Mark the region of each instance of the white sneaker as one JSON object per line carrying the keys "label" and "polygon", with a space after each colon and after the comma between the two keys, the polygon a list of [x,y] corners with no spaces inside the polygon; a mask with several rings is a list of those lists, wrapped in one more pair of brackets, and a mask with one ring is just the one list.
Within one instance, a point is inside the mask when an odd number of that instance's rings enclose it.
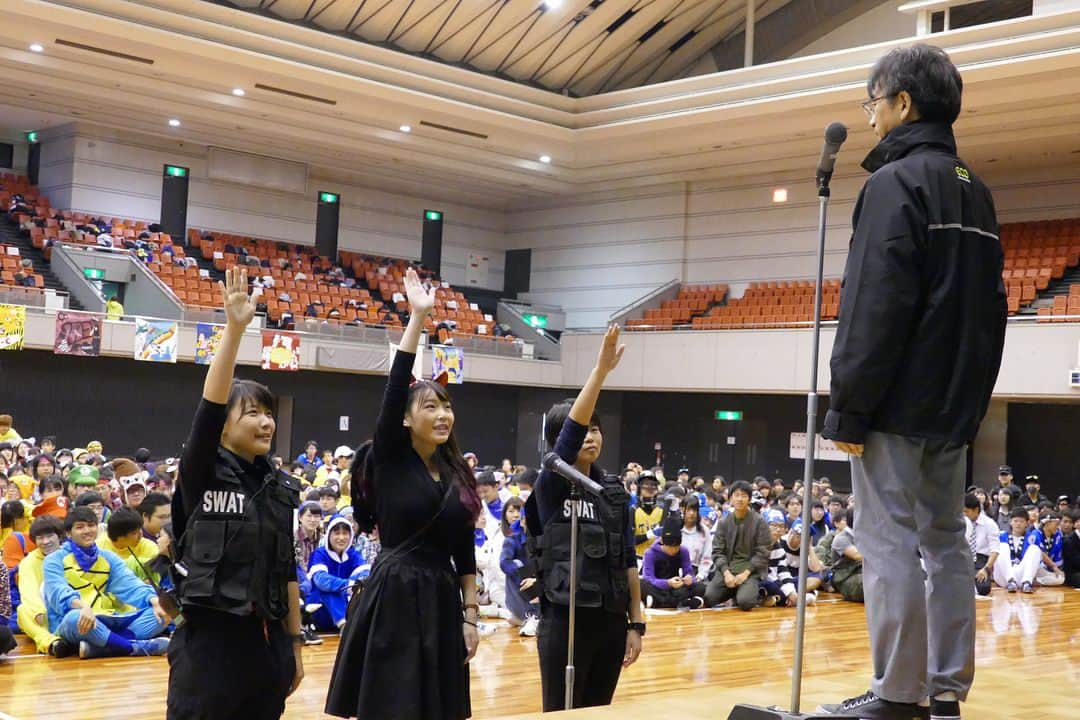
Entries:
{"label": "white sneaker", "polygon": [[807,606],[814,605],[816,604],[817,596],[816,592],[806,592],[805,602]]}
{"label": "white sneaker", "polygon": [[519,631],[519,636],[530,637],[535,637],[538,631],[539,619],[537,616],[530,616],[521,627]]}
{"label": "white sneaker", "polygon": [[645,600],[645,605],[647,609],[651,609],[654,604],[654,598],[652,595],[648,595]]}

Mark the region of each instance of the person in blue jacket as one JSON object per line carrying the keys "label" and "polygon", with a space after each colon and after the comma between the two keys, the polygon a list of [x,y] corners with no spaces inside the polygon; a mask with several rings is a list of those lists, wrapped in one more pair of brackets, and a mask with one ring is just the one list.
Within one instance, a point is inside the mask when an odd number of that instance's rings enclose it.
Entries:
{"label": "person in blue jacket", "polygon": [[328,631],[339,629],[345,624],[348,605],[352,588],[360,578],[370,572],[370,567],[365,565],[361,555],[352,545],[354,532],[350,519],[341,515],[335,515],[328,524],[326,544],[316,549],[310,556],[308,574],[312,587],[305,599],[310,604],[322,604],[312,615],[312,620],[318,630]]}
{"label": "person in blue jacket", "polygon": [[513,497],[507,501],[502,510],[501,526],[504,537],[500,558],[500,567],[505,576],[506,582],[505,594],[507,607],[514,616],[514,621],[521,624],[519,634],[528,637],[536,636],[539,624],[539,601],[532,602],[522,593],[535,583],[535,577],[522,578],[522,572],[529,560],[526,544],[526,536],[522,521],[522,510],[524,503],[519,497]]}

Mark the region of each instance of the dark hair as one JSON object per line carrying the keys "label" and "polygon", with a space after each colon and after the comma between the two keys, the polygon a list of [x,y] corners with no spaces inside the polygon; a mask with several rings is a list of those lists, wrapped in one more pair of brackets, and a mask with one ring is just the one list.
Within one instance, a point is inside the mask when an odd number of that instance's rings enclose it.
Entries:
{"label": "dark hair", "polygon": [[89,491],[77,497],[75,503],[75,507],[85,507],[91,504],[96,503],[105,504],[102,495],[96,491]]}
{"label": "dark hair", "polygon": [[972,493],[967,493],[964,498],[964,507],[967,509],[981,509],[981,504],[978,498]]}
{"label": "dark hair", "polygon": [[33,458],[30,462],[30,467],[33,476],[36,480],[38,466],[43,461],[47,461],[53,466],[54,470],[58,466],[53,456],[46,453],[42,453]]}
{"label": "dark hair", "polygon": [[784,508],[788,508],[793,501],[798,502],[801,506],[803,503],[802,496],[795,493],[791,493],[784,501]]}
{"label": "dark hair", "polygon": [[1024,507],[1015,507],[1010,511],[1009,515],[1010,519],[1017,518],[1022,518],[1027,520],[1029,516],[1028,509]]}
{"label": "dark hair", "polygon": [[834,494],[828,497],[828,504],[835,502],[839,504],[843,507],[847,507],[846,497],[841,494]]}
{"label": "dark hair", "polygon": [[139,512],[128,507],[121,507],[111,514],[107,521],[106,528],[107,534],[110,540],[115,542],[120,538],[136,531],[141,531],[143,525],[142,518]]}
{"label": "dark hair", "polygon": [[854,530],[855,508],[853,507],[848,507],[845,512],[845,522],[848,528]]}
{"label": "dark hair", "polygon": [[720,493],[714,490],[710,487],[705,490],[704,493],[707,499],[711,499],[715,502],[721,502]]}
{"label": "dark hair", "polygon": [[[82,506],[71,509],[65,519],[64,524],[65,531],[70,533],[75,524],[79,522],[84,522],[96,525],[99,522],[97,516],[93,510],[87,507]],[[141,520],[138,525],[141,527]]]}
{"label": "dark hair", "polygon": [[304,498],[305,502],[309,501],[313,501],[317,502],[319,498],[319,488],[311,488],[307,493]]}
{"label": "dark hair", "polygon": [[867,92],[870,97],[894,97],[902,91],[909,92],[922,120],[953,124],[960,114],[963,83],[959,72],[945,51],[940,48],[922,43],[918,43],[908,47],[896,48],[878,60],[874,66],[867,81]]}
{"label": "dark hair", "polygon": [[825,505],[820,499],[814,498],[811,503],[812,508],[820,509],[825,510]]}
{"label": "dark hair", "polygon": [[306,454],[307,449],[313,447],[318,451],[318,443],[314,440],[310,440],[303,446]]}
{"label": "dark hair", "polygon": [[476,482],[477,486],[481,485],[495,487],[498,485],[494,473],[491,471],[485,471],[476,476]]}
{"label": "dark hair", "polygon": [[[544,437],[549,449],[553,449],[565,422],[568,418],[575,400],[571,398],[555,404],[550,408],[545,417]],[[602,426],[598,414],[594,411],[589,421],[589,427],[596,427],[602,430]]]}
{"label": "dark hair", "polygon": [[39,484],[40,491],[43,493],[52,490],[59,490],[63,492],[66,490],[64,481],[58,475],[52,475],[42,479]]}
{"label": "dark hair", "polygon": [[163,505],[168,505],[172,502],[169,497],[163,493],[157,492],[150,492],[144,498],[137,508],[138,513],[142,516],[149,517],[153,515],[157,508]]}
{"label": "dark hair", "polygon": [[515,482],[519,487],[526,486],[530,488],[534,487],[538,476],[537,470],[531,468],[527,468],[515,477]]}
{"label": "dark hair", "polygon": [[510,536],[513,532],[507,520],[507,509],[516,508],[523,514],[524,501],[519,497],[515,497],[508,498],[502,509],[501,528],[503,536]]}
{"label": "dark hair", "polygon": [[276,398],[267,387],[255,381],[234,379],[231,385],[227,401],[227,411],[231,412],[233,408],[238,406],[244,409],[251,406],[268,408],[276,417]]}
{"label": "dark hair", "polygon": [[340,493],[336,487],[332,485],[325,485],[318,489],[318,495],[319,499],[330,497],[328,498],[340,499]]}
{"label": "dark hair", "polygon": [[137,463],[145,463],[149,461],[151,456],[151,451],[146,448],[140,448],[135,451],[134,458]]}
{"label": "dark hair", "polygon": [[1063,514],[1075,522],[1080,521],[1080,509],[1074,508],[1068,510]]}
{"label": "dark hair", "polygon": [[12,500],[3,503],[0,507],[0,527],[13,527],[15,520],[25,515],[25,508],[22,502],[18,500]]}
{"label": "dark hair", "polygon": [[747,482],[743,480],[739,480],[732,484],[728,490],[728,498],[730,499],[737,492],[742,492],[746,494],[748,498],[752,498],[754,492],[752,486]]}
{"label": "dark hair", "polygon": [[[480,500],[476,490],[476,480],[472,470],[466,462],[452,429],[447,441],[437,447],[434,458],[443,482],[448,478],[457,485],[460,500],[474,521],[480,514]],[[407,407],[411,407],[423,399],[429,394],[434,395],[439,402],[450,403],[451,399],[446,387],[430,380],[422,380],[412,385],[409,392]],[[408,434],[408,429],[402,427],[402,432]]]}
{"label": "dark hair", "polygon": [[681,500],[680,505],[682,511],[682,516],[685,520],[685,514],[687,510],[695,510],[697,517],[696,528],[700,530],[701,523],[700,500],[696,494],[689,494]]}
{"label": "dark hair", "polygon": [[37,538],[44,535],[55,534],[62,538],[64,535],[64,529],[63,522],[57,517],[50,515],[44,515],[35,519],[31,525],[28,532],[29,538],[36,543]]}

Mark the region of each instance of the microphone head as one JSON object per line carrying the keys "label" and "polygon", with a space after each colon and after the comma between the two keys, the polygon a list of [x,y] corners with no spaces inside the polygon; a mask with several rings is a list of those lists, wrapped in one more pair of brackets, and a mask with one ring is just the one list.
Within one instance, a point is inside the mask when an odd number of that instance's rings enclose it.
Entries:
{"label": "microphone head", "polygon": [[541,463],[542,467],[546,469],[551,470],[559,459],[558,454],[553,451],[548,451],[543,457]]}
{"label": "microphone head", "polygon": [[825,140],[828,144],[838,146],[842,144],[846,141],[848,132],[846,127],[841,122],[833,122],[825,129]]}

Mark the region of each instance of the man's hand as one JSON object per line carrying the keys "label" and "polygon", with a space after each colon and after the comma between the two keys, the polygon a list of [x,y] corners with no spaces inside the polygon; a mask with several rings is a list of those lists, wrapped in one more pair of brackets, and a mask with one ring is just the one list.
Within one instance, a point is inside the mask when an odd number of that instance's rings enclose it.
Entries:
{"label": "man's hand", "polygon": [[988,578],[988,573],[985,567],[977,571],[975,575],[976,581],[981,582],[985,582]]}
{"label": "man's hand", "polygon": [[463,623],[463,632],[467,653],[465,660],[466,664],[470,662],[475,655],[478,648],[480,638],[479,633],[477,628],[471,624],[467,623]]}
{"label": "man's hand", "polygon": [[169,614],[161,607],[159,599],[156,595],[150,598],[150,604],[157,620],[163,625],[167,625],[171,620]]}
{"label": "man's hand", "polygon": [[626,668],[633,664],[638,658],[642,650],[642,639],[637,630],[629,629],[627,633],[623,665]]}
{"label": "man's hand", "polygon": [[839,450],[855,457],[862,457],[864,450],[864,444],[849,443],[838,441],[834,441],[834,443]]}
{"label": "man's hand", "polygon": [[738,583],[735,576],[727,569],[725,569],[723,577],[724,577],[725,586],[729,588],[733,588],[737,587]]}
{"label": "man's hand", "polygon": [[289,696],[298,688],[305,676],[302,655],[302,644],[294,641],[294,649],[295,671],[294,677],[288,693]]}
{"label": "man's hand", "polygon": [[734,575],[734,585],[731,587],[737,587],[742,585],[749,578],[750,574],[750,570],[745,570],[735,577]]}
{"label": "man's hand", "polygon": [[536,578],[526,578],[521,581],[519,588],[521,591],[525,591],[531,588],[536,582]]}
{"label": "man's hand", "polygon": [[683,587],[683,582],[682,578],[678,577],[672,577],[667,580],[668,585],[673,589],[677,589]]}
{"label": "man's hand", "polygon": [[77,624],[77,628],[80,634],[88,634],[96,625],[96,617],[92,609],[88,606],[85,606],[79,610],[79,618]]}

